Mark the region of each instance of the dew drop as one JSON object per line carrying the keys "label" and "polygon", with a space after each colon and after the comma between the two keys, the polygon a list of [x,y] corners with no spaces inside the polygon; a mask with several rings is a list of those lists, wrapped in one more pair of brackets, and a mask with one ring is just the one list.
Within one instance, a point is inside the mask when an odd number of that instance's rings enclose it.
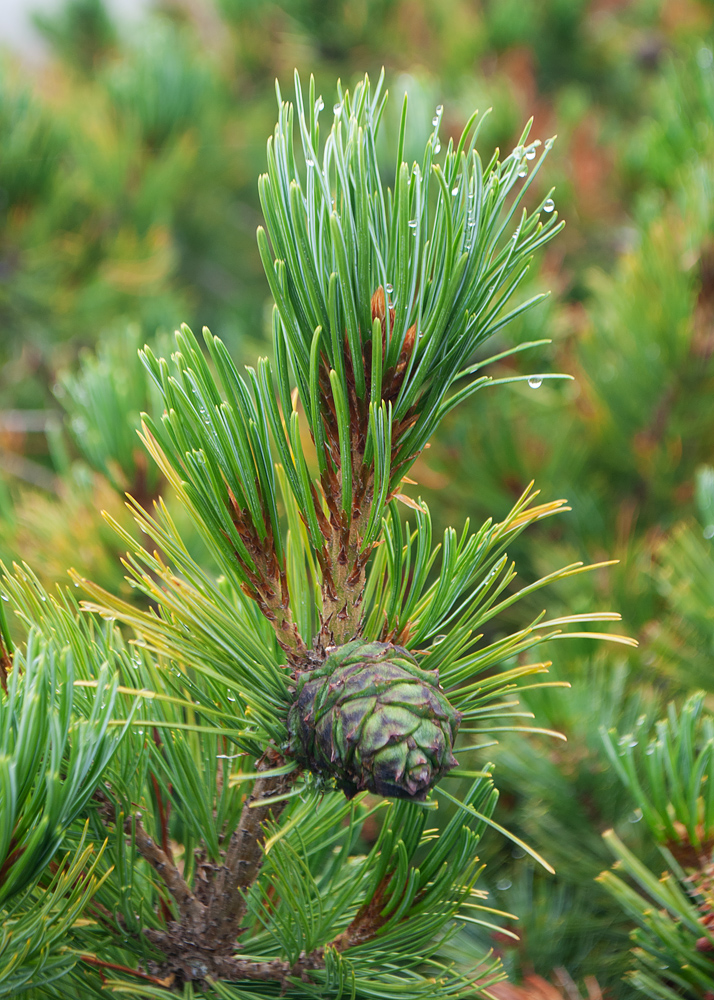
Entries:
{"label": "dew drop", "polygon": [[236,700],[234,696],[232,695],[228,695],[226,699],[230,702],[235,702]]}
{"label": "dew drop", "polygon": [[439,118],[436,114],[432,120],[432,124],[433,126],[437,126],[439,122]]}
{"label": "dew drop", "polygon": [[543,205],[543,210],[548,213],[553,212],[555,205],[553,199],[547,198]]}
{"label": "dew drop", "polygon": [[341,113],[342,109],[342,104],[340,103],[336,103],[333,107],[333,111],[335,115],[339,115]]}
{"label": "dew drop", "polygon": [[525,151],[525,156],[527,160],[533,160],[536,155],[536,151],[535,147],[531,146]]}
{"label": "dew drop", "polygon": [[314,167],[314,161],[311,159],[307,159],[306,162],[306,166],[310,168],[313,167]]}
{"label": "dew drop", "polygon": [[443,111],[443,105],[441,104],[436,107],[436,111],[437,115],[441,115],[441,114]]}
{"label": "dew drop", "polygon": [[385,292],[386,290],[387,295],[391,295],[393,292],[393,285],[388,283],[385,287]]}
{"label": "dew drop", "polygon": [[528,167],[524,166],[523,167],[518,173],[518,177],[523,177],[527,176],[527,168]]}
{"label": "dew drop", "polygon": [[316,108],[318,112],[321,112],[324,108],[325,106],[323,98],[320,96],[317,100],[316,104]]}
{"label": "dew drop", "polygon": [[708,524],[703,530],[703,537],[706,539],[711,539],[714,535],[714,524]]}
{"label": "dew drop", "polygon": [[436,645],[442,643],[445,639],[446,641],[447,635],[445,634],[442,634],[435,636],[433,640],[432,645]]}
{"label": "dew drop", "polygon": [[437,141],[434,146],[434,154],[438,154],[440,152],[441,146],[439,142]]}
{"label": "dew drop", "polygon": [[499,880],[496,884],[496,888],[500,891],[506,891],[512,886],[512,882],[508,878],[504,878]]}
{"label": "dew drop", "polygon": [[650,743],[646,749],[646,753],[647,755],[651,755],[655,752],[655,748],[656,748],[654,743]]}
{"label": "dew drop", "polygon": [[637,808],[632,812],[628,818],[630,823],[634,824],[642,820],[643,816],[643,812],[641,808]]}
{"label": "dew drop", "polygon": [[411,229],[416,229],[417,225],[417,221],[418,220],[414,219],[413,220],[409,220],[408,225]]}
{"label": "dew drop", "polygon": [[528,378],[528,386],[532,389],[538,389],[542,384],[542,378],[538,376],[532,376]]}
{"label": "dew drop", "polygon": [[452,196],[454,196],[458,195],[459,191],[458,185],[457,187],[452,188]]}
{"label": "dew drop", "polygon": [[[9,601],[9,597],[5,594],[2,594],[2,600],[7,601]],[[80,586],[77,584],[75,584],[75,586]]]}

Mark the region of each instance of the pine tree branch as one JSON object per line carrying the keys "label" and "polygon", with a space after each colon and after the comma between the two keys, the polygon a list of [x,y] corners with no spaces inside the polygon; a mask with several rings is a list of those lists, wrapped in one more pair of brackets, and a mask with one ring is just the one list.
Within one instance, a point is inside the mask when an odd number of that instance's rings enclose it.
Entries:
{"label": "pine tree branch", "polygon": [[0,887],[4,882],[8,873],[11,869],[13,865],[22,855],[25,851],[27,845],[23,844],[18,845],[17,839],[13,837],[10,842],[7,855],[2,865],[0,865]]}
{"label": "pine tree branch", "polygon": [[141,823],[141,814],[137,813],[124,821],[124,831],[131,836],[133,834],[138,852],[154,869],[160,876],[178,905],[183,924],[197,929],[202,926],[206,907],[196,897],[182,877],[178,869],[168,856],[148,834]]}
{"label": "pine tree branch", "polygon": [[8,690],[8,685],[7,683],[10,672],[12,668],[12,662],[2,646],[0,648],[0,685],[5,693],[7,694]]}
{"label": "pine tree branch", "polygon": [[[340,952],[364,943],[371,939],[387,919],[381,915],[385,902],[385,891],[391,878],[391,872],[383,877],[370,900],[362,906],[349,926],[328,944],[315,949],[309,953],[303,952],[296,962],[292,963],[278,959],[267,962],[257,962],[246,959],[237,959],[230,956],[211,955],[211,965],[216,978],[232,981],[243,979],[258,981],[278,981],[285,989],[291,985],[290,980],[296,978],[308,981],[307,972],[325,968],[325,952],[331,948]],[[184,974],[189,971],[195,975],[197,962],[194,957],[182,956]],[[206,973],[206,978],[210,983],[211,975]]]}
{"label": "pine tree branch", "polygon": [[[219,951],[233,948],[247,906],[245,894],[258,877],[264,858],[262,847],[264,840],[262,825],[269,817],[277,821],[285,806],[285,802],[275,802],[262,806],[257,803],[264,799],[269,799],[288,791],[296,775],[292,774],[256,779],[251,793],[244,803],[238,827],[231,837],[223,866],[217,874],[210,896],[205,921],[205,935],[207,943]],[[258,766],[258,770],[268,770],[280,765],[281,760],[270,759],[266,756]]]}
{"label": "pine tree branch", "polygon": [[[322,969],[325,965],[324,947],[307,954],[303,953],[294,964],[278,959],[267,962],[257,962],[226,957],[216,961],[215,969],[220,978],[228,981],[247,980],[270,982],[279,982],[285,988],[289,988],[291,977],[299,977],[307,982],[307,971]],[[212,977],[206,977],[209,982]]]}
{"label": "pine tree branch", "polygon": [[345,930],[332,941],[330,946],[340,952],[363,943],[372,938],[386,920],[382,914],[385,904],[385,894],[393,873],[389,870],[383,877],[377,886],[371,898],[360,908],[352,921]]}
{"label": "pine tree branch", "polygon": [[[170,799],[164,803],[158,781],[154,774],[150,772],[150,778],[156,799],[159,812],[159,820],[161,829],[162,849],[173,863],[173,858],[170,841],[169,822],[171,807]],[[153,736],[154,742],[157,748],[161,749],[161,741],[158,730],[155,726],[153,729]],[[169,786],[169,794],[171,790],[171,786]]]}
{"label": "pine tree branch", "polygon": [[362,523],[366,523],[366,517],[361,517],[357,523],[353,523],[349,531],[336,530],[328,546],[327,566],[330,568],[323,585],[323,620],[319,643],[324,647],[341,644],[353,638],[358,632],[362,615],[361,600],[365,585],[365,567],[371,551],[371,547],[361,554],[359,550]]}
{"label": "pine tree branch", "polygon": [[273,534],[269,529],[266,539],[261,541],[246,511],[242,510],[231,490],[228,488],[230,517],[253,563],[253,567],[234,549],[234,554],[247,581],[243,587],[244,591],[258,606],[275,630],[279,645],[291,657],[301,659],[308,650],[292,619],[285,568],[277,556]]}
{"label": "pine tree branch", "polygon": [[93,955],[85,954],[81,954],[80,957],[83,962],[101,969],[106,969],[121,972],[150,982],[159,986],[168,987],[172,985],[174,977],[170,976],[162,979],[139,970],[134,970],[127,966],[115,963],[107,962],[100,959]]}
{"label": "pine tree branch", "polygon": [[[133,828],[138,851],[159,873],[179,905],[181,916],[180,922],[169,922],[166,931],[144,928],[145,937],[164,954],[165,960],[150,968],[163,977],[177,976],[183,981],[208,981],[212,979],[250,979],[288,983],[288,977],[295,974],[290,964],[278,960],[268,963],[237,960],[232,957],[246,908],[246,893],[257,878],[263,863],[263,823],[269,818],[277,819],[284,808],[285,802],[274,802],[261,806],[260,801],[288,792],[295,775],[291,774],[257,779],[251,793],[244,803],[239,824],[229,843],[224,865],[218,868],[205,905],[193,895],[176,868],[143,829],[139,817],[125,822],[125,830],[130,834]],[[282,761],[276,753],[258,763],[258,770],[270,770]],[[322,957],[316,953],[305,958],[304,968],[319,968]]]}
{"label": "pine tree branch", "polygon": [[10,635],[4,608],[0,607],[0,685],[6,695],[8,691],[8,679],[13,667],[13,647]]}

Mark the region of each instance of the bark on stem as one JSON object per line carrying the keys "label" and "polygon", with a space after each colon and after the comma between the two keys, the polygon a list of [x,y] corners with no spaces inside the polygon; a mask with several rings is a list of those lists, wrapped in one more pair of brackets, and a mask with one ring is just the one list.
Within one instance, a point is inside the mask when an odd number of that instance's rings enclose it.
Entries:
{"label": "bark on stem", "polygon": [[[285,806],[285,801],[262,805],[257,804],[262,800],[286,793],[294,780],[293,774],[256,779],[251,793],[244,803],[239,824],[229,843],[223,867],[217,874],[209,901],[205,920],[206,938],[217,952],[232,950],[246,909],[246,893],[256,880],[263,862],[263,824],[270,816],[277,821]],[[267,770],[274,766],[267,760],[262,766],[258,764],[258,770]]]}
{"label": "bark on stem", "polygon": [[284,988],[289,987],[291,979],[298,978],[309,981],[308,972],[325,968],[325,953],[328,948],[341,952],[364,943],[374,937],[386,919],[381,913],[385,902],[385,891],[391,876],[386,874],[377,887],[371,899],[364,904],[348,927],[328,944],[308,953],[303,952],[294,964],[280,959],[263,962],[235,958],[231,956],[214,956],[212,969],[217,978],[232,981],[238,980],[275,981],[280,982]]}
{"label": "bark on stem", "polygon": [[0,686],[7,695],[8,689],[8,680],[13,667],[13,661],[9,651],[6,647],[1,635],[0,638]]}
{"label": "bark on stem", "polygon": [[130,835],[133,833],[138,852],[154,869],[161,877],[178,906],[183,923],[195,929],[200,929],[203,923],[206,908],[195,896],[173,862],[156,842],[148,835],[141,822],[141,813],[127,818],[124,823],[125,832]]}

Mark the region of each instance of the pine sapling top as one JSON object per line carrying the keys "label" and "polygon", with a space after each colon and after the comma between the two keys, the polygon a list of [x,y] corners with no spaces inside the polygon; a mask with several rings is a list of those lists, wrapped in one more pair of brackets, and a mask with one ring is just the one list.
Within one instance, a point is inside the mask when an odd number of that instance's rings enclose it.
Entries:
{"label": "pine sapling top", "polygon": [[[272,356],[241,375],[221,340],[204,330],[206,353],[185,326],[168,361],[146,348],[141,355],[164,404],[162,416],[144,414],[143,441],[210,552],[219,574],[195,560],[166,504],[130,503],[148,548],[115,523],[127,550],[127,580],[140,599],[132,603],[76,577],[91,600],[80,613],[73,595],[48,596],[26,568],[4,578],[3,589],[23,623],[34,622],[52,648],[71,648],[80,693],[95,689],[99,663],[113,665],[123,681],[116,694],[122,736],[78,803],[100,844],[106,838],[112,861],[96,888],[96,919],[71,926],[76,968],[104,977],[82,982],[155,996],[181,988],[224,1000],[253,995],[231,983],[262,982],[270,995],[286,988],[321,997],[398,995],[421,1000],[474,995],[498,973],[494,962],[478,960],[463,972],[438,951],[460,921],[489,921],[488,914],[476,916],[477,840],[486,824],[498,828],[489,764],[472,771],[456,765],[502,730],[547,732],[523,723],[515,689],[547,671],[547,661],[528,662],[527,651],[566,635],[627,640],[590,631],[564,632],[573,623],[617,620],[611,612],[533,619],[514,632],[490,626],[501,613],[547,584],[590,569],[577,563],[520,586],[506,546],[529,525],[563,509],[564,500],[538,504],[530,486],[501,521],[446,532],[436,545],[427,506],[405,494],[409,470],[448,411],[481,388],[534,376],[489,377],[483,368],[533,344],[486,354],[483,343],[543,297],[514,300],[534,253],[560,230],[549,191],[529,211],[522,205],[542,162],[527,127],[512,154],[483,163],[475,147],[482,118],[474,113],[459,139],[440,142],[442,108],[437,109],[420,163],[405,163],[406,100],[400,121],[393,179],[387,184],[376,146],[386,97],[366,79],[351,94],[340,87],[323,142],[324,103],[311,82],[307,101],[296,76],[296,105],[282,102],[259,191],[265,219],[257,240],[274,303]],[[0,811],[0,872],[15,873],[23,847],[23,824],[4,822]],[[18,649],[14,663],[1,658],[0,685],[11,694],[28,658]],[[425,829],[426,814],[441,801],[455,812],[435,837]],[[358,830],[376,811],[382,816],[375,845],[360,854]],[[56,835],[76,838],[77,857],[83,857],[75,810]],[[0,722],[16,711],[0,693]],[[131,641],[98,617],[127,625]],[[16,768],[14,743],[0,767]],[[80,710],[102,715],[87,697]]]}

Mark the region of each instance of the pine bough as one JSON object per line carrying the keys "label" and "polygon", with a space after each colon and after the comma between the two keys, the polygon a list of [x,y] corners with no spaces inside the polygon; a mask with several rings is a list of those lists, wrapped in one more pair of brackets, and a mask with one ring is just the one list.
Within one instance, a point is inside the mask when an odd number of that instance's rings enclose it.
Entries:
{"label": "pine bough", "polygon": [[[141,355],[163,401],[163,417],[145,415],[142,435],[148,451],[205,540],[219,575],[195,561],[162,500],[150,511],[131,501],[146,548],[115,524],[127,547],[126,570],[138,601],[128,602],[77,578],[89,600],[80,608],[72,591],[48,595],[26,566],[6,574],[2,589],[22,633],[15,650],[4,616],[0,709],[0,997],[26,988],[36,997],[104,996],[106,990],[145,998],[171,995],[242,1000],[268,996],[432,998],[477,996],[502,973],[488,954],[463,967],[443,958],[445,942],[471,923],[491,926],[492,912],[478,888],[477,843],[492,818],[497,798],[487,763],[474,772],[456,765],[505,730],[544,732],[524,722],[515,693],[547,670],[547,662],[528,662],[529,649],[572,635],[628,641],[589,630],[590,622],[617,619],[612,613],[534,620],[513,634],[496,624],[500,615],[547,584],[590,569],[575,563],[529,585],[519,585],[505,549],[524,528],[563,509],[563,501],[540,504],[529,487],[504,520],[447,532],[435,546],[428,508],[403,494],[408,473],[444,416],[474,391],[527,376],[491,378],[482,369],[531,343],[484,358],[483,343],[542,297],[511,304],[533,255],[560,230],[549,192],[531,214],[521,205],[544,159],[526,132],[510,156],[483,164],[476,150],[478,115],[440,157],[440,107],[420,164],[404,163],[406,100],[401,118],[392,186],[384,185],[376,151],[383,106],[382,82],[339,91],[327,137],[320,141],[322,103],[311,82],[306,101],[297,78],[295,105],[282,102],[259,191],[266,223],[257,240],[273,298],[273,357],[241,376],[221,341],[204,331],[205,354],[187,327],[177,334],[173,359]],[[441,801],[447,816],[436,831],[425,824]],[[581,621],[585,631],[562,631]]]}

